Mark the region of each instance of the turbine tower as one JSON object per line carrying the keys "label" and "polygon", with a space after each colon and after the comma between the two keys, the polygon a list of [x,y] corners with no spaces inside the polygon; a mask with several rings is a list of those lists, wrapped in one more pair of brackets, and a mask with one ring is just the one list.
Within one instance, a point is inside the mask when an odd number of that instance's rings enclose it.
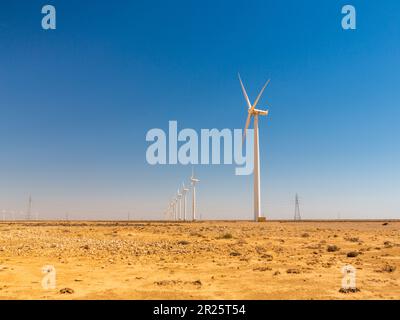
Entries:
{"label": "turbine tower", "polygon": [[299,202],[298,194],[296,194],[295,199],[295,211],[294,220],[296,221],[300,221],[301,219],[300,211]]}
{"label": "turbine tower", "polygon": [[196,219],[196,183],[200,182],[200,180],[196,179],[194,175],[194,171],[192,168],[192,175],[190,179],[192,187],[192,220],[195,221]]}
{"label": "turbine tower", "polygon": [[170,205],[170,219],[173,221],[175,219],[174,206],[174,200],[171,200]]}
{"label": "turbine tower", "polygon": [[173,211],[173,201],[170,201],[168,209],[168,220],[172,220],[174,219],[173,214],[174,214]]}
{"label": "turbine tower", "polygon": [[178,202],[177,198],[174,198],[172,202],[173,204],[173,216],[175,217],[173,217],[176,222],[177,218],[177,200]]}
{"label": "turbine tower", "polygon": [[182,194],[181,194],[179,189],[178,189],[177,193],[177,197],[178,215],[177,213],[178,217],[178,220],[181,220],[182,210],[182,203],[181,198],[182,200]]}
{"label": "turbine tower", "polygon": [[243,137],[243,144],[244,144],[246,133],[251,121],[251,118],[254,118],[254,220],[258,221],[261,216],[260,178],[260,170],[259,147],[259,142],[258,119],[259,116],[268,116],[268,110],[255,109],[262,95],[270,80],[267,81],[257,97],[253,105],[251,104],[244,86],[239,73],[238,75],[239,80],[241,85],[242,91],[247,103],[248,109],[248,114],[245,126]]}
{"label": "turbine tower", "polygon": [[164,216],[165,220],[168,220],[170,215],[171,202],[170,204],[169,202],[167,209],[165,211]]}
{"label": "turbine tower", "polygon": [[184,182],[182,185],[182,191],[183,207],[183,220],[186,221],[186,195],[189,190],[189,189],[185,187]]}

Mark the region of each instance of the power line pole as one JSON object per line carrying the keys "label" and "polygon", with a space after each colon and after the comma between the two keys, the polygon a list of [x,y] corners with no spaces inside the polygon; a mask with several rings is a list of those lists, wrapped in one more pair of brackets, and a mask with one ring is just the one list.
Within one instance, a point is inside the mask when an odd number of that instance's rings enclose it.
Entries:
{"label": "power line pole", "polygon": [[300,211],[299,202],[298,194],[296,194],[295,199],[295,211],[294,220],[296,221],[300,221],[301,219]]}

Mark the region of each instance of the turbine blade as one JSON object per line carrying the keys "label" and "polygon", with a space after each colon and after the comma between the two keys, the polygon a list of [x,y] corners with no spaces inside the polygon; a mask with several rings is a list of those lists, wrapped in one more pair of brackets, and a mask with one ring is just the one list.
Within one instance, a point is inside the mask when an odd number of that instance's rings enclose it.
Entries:
{"label": "turbine blade", "polygon": [[249,112],[246,122],[244,131],[243,135],[242,144],[243,146],[245,139],[248,127],[249,127],[251,119],[251,115]]}
{"label": "turbine blade", "polygon": [[254,103],[254,104],[251,109],[253,110],[256,106],[258,103],[265,89],[266,88],[270,81],[270,79],[268,79],[264,86],[257,97],[257,98]]}
{"label": "turbine blade", "polygon": [[244,96],[248,105],[249,110],[252,107],[246,91],[241,78],[239,72],[238,74],[238,78],[239,78],[242,90]]}

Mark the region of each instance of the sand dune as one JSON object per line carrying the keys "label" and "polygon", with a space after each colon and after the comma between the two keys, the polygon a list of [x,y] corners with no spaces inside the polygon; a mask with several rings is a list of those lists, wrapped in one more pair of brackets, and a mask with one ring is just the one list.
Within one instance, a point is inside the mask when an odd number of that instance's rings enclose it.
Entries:
{"label": "sand dune", "polygon": [[[0,223],[0,299],[400,299],[400,222],[331,222],[270,222],[262,223],[240,222],[209,222],[187,223],[157,222],[36,222]],[[355,267],[358,293],[341,293],[342,267],[349,264]],[[54,266],[56,273],[56,287],[44,289],[41,284],[44,276],[41,269],[46,265]]]}

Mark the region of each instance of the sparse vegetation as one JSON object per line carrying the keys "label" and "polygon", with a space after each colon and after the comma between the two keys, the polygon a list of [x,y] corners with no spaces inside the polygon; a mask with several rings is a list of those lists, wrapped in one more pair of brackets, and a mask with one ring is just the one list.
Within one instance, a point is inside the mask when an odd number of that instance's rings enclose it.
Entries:
{"label": "sparse vegetation", "polygon": [[273,260],[273,256],[269,254],[263,254],[261,257],[261,258],[266,260],[267,261],[271,261]]}
{"label": "sparse vegetation", "polygon": [[338,291],[341,293],[347,294],[350,293],[355,293],[360,292],[360,289],[356,288],[342,288]]}
{"label": "sparse vegetation", "polygon": [[295,269],[293,268],[291,269],[287,269],[286,273],[287,272],[289,274],[299,274],[301,273],[299,269]]}
{"label": "sparse vegetation", "polygon": [[384,243],[384,247],[387,248],[392,248],[393,246],[393,244],[389,241],[385,241]]}
{"label": "sparse vegetation", "polygon": [[396,270],[396,266],[388,264],[387,264],[382,268],[382,272],[386,272],[391,273],[395,271]]}
{"label": "sparse vegetation", "polygon": [[197,232],[192,232],[191,231],[190,236],[195,237],[203,237],[202,234],[201,234]]}
{"label": "sparse vegetation", "polygon": [[257,267],[252,269],[254,270],[252,271],[259,271],[261,272],[270,271],[273,269],[270,267]]}
{"label": "sparse vegetation", "polygon": [[178,241],[178,244],[181,245],[186,245],[190,244],[190,242],[185,240],[180,240],[182,241]]}
{"label": "sparse vegetation", "polygon": [[335,252],[340,250],[339,247],[338,247],[335,245],[328,245],[327,250],[329,252]]}
{"label": "sparse vegetation", "polygon": [[351,257],[352,258],[357,257],[360,253],[356,251],[351,251],[347,253],[347,257]]}
{"label": "sparse vegetation", "polygon": [[359,238],[357,237],[347,237],[343,239],[347,240],[345,241],[354,242],[359,242]]}
{"label": "sparse vegetation", "polygon": [[74,292],[74,290],[70,288],[63,288],[59,290],[59,293],[62,294],[73,294]]}
{"label": "sparse vegetation", "polygon": [[233,237],[234,236],[230,233],[225,233],[218,238],[223,239],[232,239]]}

